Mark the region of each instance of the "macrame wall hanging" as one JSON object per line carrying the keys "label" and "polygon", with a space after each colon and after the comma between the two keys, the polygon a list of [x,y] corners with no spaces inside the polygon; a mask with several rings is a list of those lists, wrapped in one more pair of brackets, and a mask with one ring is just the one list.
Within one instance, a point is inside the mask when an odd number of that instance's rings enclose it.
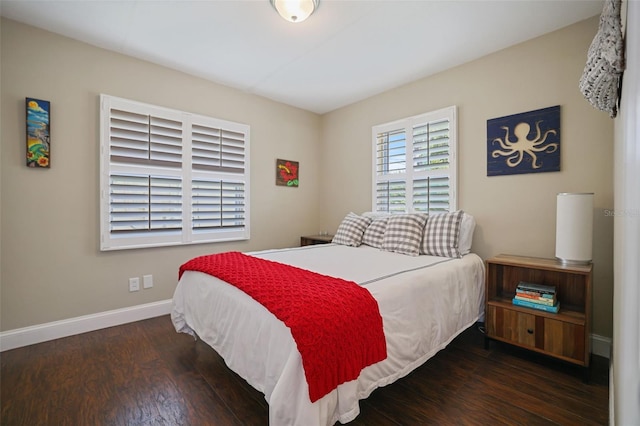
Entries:
{"label": "macrame wall hanging", "polygon": [[580,90],[586,99],[597,109],[608,112],[613,119],[617,114],[620,80],[624,69],[623,44],[623,39],[621,23],[621,0],[605,0],[603,11],[600,18],[599,29],[588,51],[588,56],[586,65],[579,83]]}

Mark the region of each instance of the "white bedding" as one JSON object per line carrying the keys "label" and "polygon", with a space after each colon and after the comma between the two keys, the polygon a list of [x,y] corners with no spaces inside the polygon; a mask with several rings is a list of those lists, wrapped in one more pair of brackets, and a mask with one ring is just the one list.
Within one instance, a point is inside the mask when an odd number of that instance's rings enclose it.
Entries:
{"label": "white bedding", "polygon": [[388,355],[387,359],[364,369],[357,380],[345,383],[316,402],[311,404],[300,356],[289,329],[261,305],[237,288],[204,273],[189,271],[184,273],[177,286],[173,301],[172,320],[177,331],[196,335],[219,353],[231,369],[264,394],[269,406],[269,422],[271,426],[290,425],[331,425],[337,422],[348,423],[360,413],[358,400],[368,397],[373,390],[391,383],[408,374],[446,346],[450,341],[484,315],[484,264],[476,254],[469,254],[460,259],[425,256],[414,257],[383,251],[363,245],[357,248],[332,244],[248,253],[257,257],[285,263],[324,274],[353,281],[365,286],[377,300],[382,317]]}

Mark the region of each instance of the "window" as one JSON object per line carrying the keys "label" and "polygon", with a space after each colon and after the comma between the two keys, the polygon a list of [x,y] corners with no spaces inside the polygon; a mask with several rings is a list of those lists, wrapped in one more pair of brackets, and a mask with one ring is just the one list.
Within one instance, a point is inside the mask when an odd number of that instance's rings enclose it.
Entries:
{"label": "window", "polygon": [[101,238],[101,251],[109,250],[249,239],[249,126],[126,100],[101,94],[100,168]]}
{"label": "window", "polygon": [[374,151],[373,166],[374,175],[373,184],[373,211],[395,213],[409,213],[416,212],[435,213],[453,211],[457,209],[456,164],[456,106],[447,108],[381,125],[373,126],[372,133]]}

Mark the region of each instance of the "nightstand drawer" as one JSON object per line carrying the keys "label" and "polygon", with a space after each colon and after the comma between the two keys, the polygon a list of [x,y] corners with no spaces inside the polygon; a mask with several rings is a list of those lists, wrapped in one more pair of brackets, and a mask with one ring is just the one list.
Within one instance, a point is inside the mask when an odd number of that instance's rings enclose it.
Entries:
{"label": "nightstand drawer", "polygon": [[533,313],[527,313],[499,306],[490,305],[487,306],[486,320],[487,334],[493,338],[526,348],[535,349],[554,356],[580,363],[586,363],[585,355],[589,352],[585,347],[585,329],[583,325],[576,324],[569,322],[542,317]]}
{"label": "nightstand drawer", "polygon": [[544,321],[544,350],[549,353],[583,362],[585,362],[585,330],[583,326],[561,321],[545,318]]}
{"label": "nightstand drawer", "polygon": [[489,305],[487,313],[487,331],[489,335],[503,339],[509,342],[523,346],[532,348],[536,347],[536,317],[535,315]]}

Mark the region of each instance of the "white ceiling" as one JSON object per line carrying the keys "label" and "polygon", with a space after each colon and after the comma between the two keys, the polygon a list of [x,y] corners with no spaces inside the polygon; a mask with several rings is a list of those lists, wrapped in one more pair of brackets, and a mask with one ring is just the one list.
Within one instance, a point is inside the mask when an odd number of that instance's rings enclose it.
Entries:
{"label": "white ceiling", "polygon": [[373,1],[321,0],[318,10],[306,21],[294,25],[280,18],[267,0],[188,1],[184,0],[47,0],[0,0],[1,16],[38,27],[101,47],[172,68],[225,85],[318,113],[324,113],[398,86],[444,70],[596,15],[602,11],[602,0],[521,0],[499,1],[475,0],[379,0]]}

